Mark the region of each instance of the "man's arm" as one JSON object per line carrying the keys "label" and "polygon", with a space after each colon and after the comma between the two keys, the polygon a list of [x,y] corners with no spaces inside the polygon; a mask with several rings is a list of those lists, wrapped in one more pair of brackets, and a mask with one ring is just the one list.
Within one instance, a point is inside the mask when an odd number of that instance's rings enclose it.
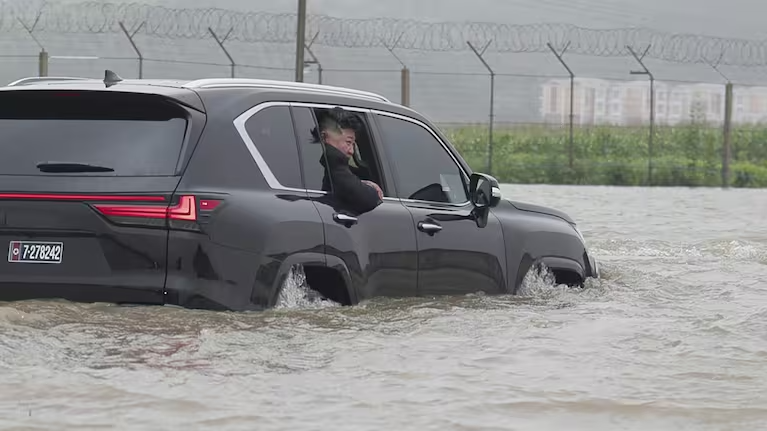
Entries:
{"label": "man's arm", "polygon": [[382,202],[376,189],[366,184],[352,173],[348,166],[342,166],[331,169],[331,180],[333,183],[335,197],[358,212],[362,213],[370,211],[375,208]]}
{"label": "man's arm", "polygon": [[363,183],[369,186],[374,188],[377,192],[379,197],[379,199],[383,199],[383,192],[381,188],[375,182],[368,180],[362,180]]}

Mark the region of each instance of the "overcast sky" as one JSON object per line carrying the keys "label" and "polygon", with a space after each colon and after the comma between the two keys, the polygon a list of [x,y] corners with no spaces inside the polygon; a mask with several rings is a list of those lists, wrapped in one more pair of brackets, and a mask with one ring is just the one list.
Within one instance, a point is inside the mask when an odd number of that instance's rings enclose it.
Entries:
{"label": "overcast sky", "polygon": [[[677,33],[692,33],[716,36],[755,39],[767,39],[767,27],[764,20],[767,15],[767,1],[761,0],[513,0],[308,0],[309,12],[336,16],[365,18],[376,17],[407,18],[425,21],[483,21],[525,24],[544,22],[562,22],[588,27],[624,27],[639,26]],[[215,7],[231,9],[283,12],[294,12],[298,0],[146,0],[142,2],[166,5],[170,7]]]}
{"label": "overcast sky", "polygon": [[[767,0],[386,0],[308,0],[309,13],[346,18],[398,18],[422,21],[487,22],[514,24],[563,23],[588,28],[613,28],[642,27],[664,32],[759,40],[767,39]],[[488,80],[487,72],[471,52],[447,53],[399,50],[399,55],[413,72],[411,82],[413,106],[442,121],[478,121],[486,119]],[[497,54],[491,49],[486,58],[499,75],[495,101],[499,121],[537,121],[541,83],[553,75],[564,76],[566,72],[550,53],[530,54]],[[398,101],[400,92],[399,63],[384,49],[375,48],[355,50],[320,44],[314,48],[325,69],[324,83],[377,91]],[[146,40],[139,37],[139,44],[147,61],[146,76],[187,79],[215,76],[229,76],[228,61],[217,45],[208,39],[180,39],[156,38]],[[127,60],[103,59],[88,61],[51,60],[50,70],[54,75],[101,76],[105,68],[119,69],[126,78],[136,74],[137,66],[132,49],[122,34],[41,34],[46,49],[60,56],[88,56],[119,55]],[[227,45],[239,65],[238,76],[293,80],[294,55],[291,46],[228,41]],[[216,8],[260,12],[295,13],[298,0],[102,0],[111,3],[143,3],[175,8]],[[17,31],[9,38],[0,36],[0,55],[5,55],[0,72],[0,80],[6,82],[36,73],[38,48],[23,31]],[[566,59],[578,77],[647,80],[628,74],[638,66],[628,54],[623,57],[579,57],[570,51]],[[684,65],[649,58],[645,61],[659,81],[723,83],[724,79],[706,64]],[[764,84],[767,80],[766,68],[736,68],[722,66],[723,72],[737,84]],[[171,63],[164,59],[218,63],[214,65]],[[85,0],[47,0],[48,3],[81,3]],[[317,72],[310,72],[305,78],[311,82],[319,79]],[[12,58],[8,54],[32,56]],[[443,71],[461,75],[447,76]],[[370,71],[353,72],[349,69]]]}
{"label": "overcast sky", "polygon": [[[385,0],[308,0],[309,13],[355,18],[383,17],[412,19],[422,21],[479,21],[515,24],[526,24],[546,22],[564,23],[593,28],[630,27],[645,27],[673,33],[691,33],[713,36],[749,39],[767,39],[767,27],[764,20],[767,15],[767,1],[763,0]],[[298,0],[103,0],[112,3],[144,3],[176,8],[215,8],[283,13],[295,11]],[[80,3],[84,0],[35,0],[53,3]]]}

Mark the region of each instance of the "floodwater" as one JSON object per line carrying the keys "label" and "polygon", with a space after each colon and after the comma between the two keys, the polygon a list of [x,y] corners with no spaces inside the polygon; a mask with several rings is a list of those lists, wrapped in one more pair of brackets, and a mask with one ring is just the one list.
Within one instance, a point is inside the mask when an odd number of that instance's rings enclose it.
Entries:
{"label": "floodwater", "polygon": [[146,430],[495,430],[734,430],[767,428],[767,235],[767,192],[761,190],[671,189],[535,186],[505,186],[506,197],[563,208],[579,220],[589,245],[602,265],[604,278],[582,290],[567,290],[542,279],[530,280],[520,297],[471,297],[374,301],[355,307],[316,306],[302,300],[297,286],[277,311],[248,314],[43,302],[0,304],[0,429],[96,430],[108,428]]}

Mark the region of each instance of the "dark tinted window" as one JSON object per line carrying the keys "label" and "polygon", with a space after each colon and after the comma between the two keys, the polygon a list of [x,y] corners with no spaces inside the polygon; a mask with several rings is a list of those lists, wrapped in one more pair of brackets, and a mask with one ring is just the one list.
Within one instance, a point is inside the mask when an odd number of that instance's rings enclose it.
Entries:
{"label": "dark tinted window", "polygon": [[459,167],[442,145],[429,131],[418,125],[411,122],[378,114],[378,121],[380,125],[385,148],[393,163],[398,194],[399,198],[451,203],[463,203],[468,201],[463,174]]}
{"label": "dark tinted window", "polygon": [[261,110],[249,119],[245,124],[246,130],[270,169],[282,186],[294,188],[303,188],[300,173],[298,153],[293,125],[289,106],[276,106]]}
{"label": "dark tinted window", "polygon": [[184,110],[153,96],[113,93],[91,93],[52,91],[14,91],[0,93],[0,175],[62,175],[62,173],[43,173],[36,166],[47,161],[95,165],[113,169],[112,173],[68,173],[63,175],[151,176],[175,174],[187,127]]}
{"label": "dark tinted window", "polygon": [[324,174],[324,169],[320,162],[322,155],[322,147],[316,135],[317,124],[313,112],[310,108],[294,108],[293,110],[299,144],[301,149],[301,154],[303,170],[306,187],[308,190],[322,191],[322,181]]}

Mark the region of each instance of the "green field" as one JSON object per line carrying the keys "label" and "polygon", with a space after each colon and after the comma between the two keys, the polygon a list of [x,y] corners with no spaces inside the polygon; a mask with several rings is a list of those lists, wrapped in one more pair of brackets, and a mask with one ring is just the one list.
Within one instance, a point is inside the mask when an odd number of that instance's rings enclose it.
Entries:
{"label": "green field", "polygon": [[[574,132],[574,163],[572,168],[568,167],[569,131],[568,126],[548,127],[537,124],[511,127],[497,128],[494,132],[494,152],[492,173],[500,182],[521,183],[615,185],[641,186],[648,185],[648,147],[649,127],[596,126],[585,128],[576,128]],[[722,186],[722,129],[692,124],[679,126],[660,126],[655,129],[654,140],[652,185],[665,186]],[[731,187],[767,188],[767,126],[735,126],[732,132]],[[487,172],[487,125],[442,129],[474,170]]]}

